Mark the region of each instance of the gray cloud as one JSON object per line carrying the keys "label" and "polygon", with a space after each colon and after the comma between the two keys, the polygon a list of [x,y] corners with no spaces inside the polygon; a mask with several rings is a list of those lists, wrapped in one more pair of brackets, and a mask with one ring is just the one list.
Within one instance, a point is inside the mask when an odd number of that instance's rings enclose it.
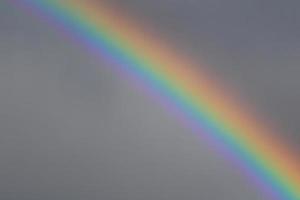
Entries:
{"label": "gray cloud", "polygon": [[[253,185],[244,180],[244,177],[199,139],[181,125],[153,101],[130,85],[125,79],[121,79],[112,72],[107,64],[91,57],[52,28],[9,4],[2,1],[0,5],[0,92],[1,96],[0,111],[0,161],[0,199],[105,199],[109,200],[124,199],[162,199],[244,200],[265,199]],[[143,20],[173,41],[194,59],[202,58],[215,73],[217,73],[234,86],[267,117],[285,131],[286,137],[292,140],[299,139],[298,104],[300,97],[298,87],[300,83],[299,74],[299,24],[298,1],[263,1],[211,0],[201,1],[153,0],[145,1],[131,0],[121,1],[113,1]]]}

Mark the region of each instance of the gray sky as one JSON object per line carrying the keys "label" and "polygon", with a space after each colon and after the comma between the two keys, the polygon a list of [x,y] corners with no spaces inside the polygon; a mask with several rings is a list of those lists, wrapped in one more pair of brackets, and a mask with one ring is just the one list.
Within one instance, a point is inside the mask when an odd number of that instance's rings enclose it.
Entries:
{"label": "gray sky", "polygon": [[[0,109],[0,198],[14,200],[56,199],[61,200],[71,199],[140,200],[183,200],[265,200],[261,193],[237,171],[188,130],[182,126],[156,103],[130,85],[126,79],[121,79],[112,72],[104,61],[98,60],[86,54],[77,44],[73,44],[52,27],[16,8],[5,1],[0,2],[0,92],[1,96]],[[284,137],[292,141],[297,147],[300,137],[299,109],[300,95],[300,78],[299,56],[300,48],[299,1],[257,0],[249,1],[225,0],[112,0],[119,6],[144,22],[172,41],[180,49],[196,60],[204,61],[211,70],[239,90],[243,97],[263,115],[281,129]]]}
{"label": "gray sky", "polygon": [[218,74],[234,87],[252,104],[260,111],[281,127],[286,134],[292,137],[292,140],[300,141],[300,126],[298,118],[300,109],[297,105],[300,100],[299,78],[300,72],[300,37],[300,14],[298,10],[300,2],[296,0],[253,0],[249,1],[241,0],[155,0],[151,1],[129,0],[111,0],[118,5],[126,8],[144,20],[158,31],[175,43],[185,52],[189,53],[192,58],[204,61],[213,72]]}

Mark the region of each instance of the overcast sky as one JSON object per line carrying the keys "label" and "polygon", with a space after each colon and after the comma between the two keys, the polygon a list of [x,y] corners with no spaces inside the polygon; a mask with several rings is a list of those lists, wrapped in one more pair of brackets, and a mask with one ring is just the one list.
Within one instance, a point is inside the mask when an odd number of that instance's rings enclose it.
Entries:
{"label": "overcast sky", "polygon": [[[57,199],[88,200],[96,199],[111,200],[170,200],[266,200],[260,191],[219,155],[162,109],[160,105],[112,72],[108,64],[87,54],[79,45],[73,43],[53,28],[11,4],[7,1],[0,1],[0,148],[0,199],[19,200]],[[294,143],[299,149],[300,81],[300,26],[299,0],[256,0],[111,0],[120,8],[143,21],[146,26],[153,28],[196,61],[206,62],[208,68],[238,90],[242,96],[264,116],[282,130],[282,136]]]}

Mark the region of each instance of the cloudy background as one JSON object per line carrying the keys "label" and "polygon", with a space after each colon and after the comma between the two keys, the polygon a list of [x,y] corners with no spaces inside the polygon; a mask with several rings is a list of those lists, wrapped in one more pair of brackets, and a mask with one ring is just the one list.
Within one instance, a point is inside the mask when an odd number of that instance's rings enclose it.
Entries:
{"label": "cloudy background", "polygon": [[[78,199],[129,200],[172,200],[265,200],[264,196],[235,169],[173,118],[152,100],[113,73],[107,64],[90,56],[47,24],[14,6],[8,1],[0,1],[0,191],[0,199],[19,200]],[[291,141],[299,150],[300,137],[299,108],[300,96],[300,24],[299,1],[293,0],[184,0],[111,0],[116,4],[162,34],[192,58],[207,63],[211,70],[237,89],[244,98],[259,111],[261,115],[276,125],[286,139]]]}

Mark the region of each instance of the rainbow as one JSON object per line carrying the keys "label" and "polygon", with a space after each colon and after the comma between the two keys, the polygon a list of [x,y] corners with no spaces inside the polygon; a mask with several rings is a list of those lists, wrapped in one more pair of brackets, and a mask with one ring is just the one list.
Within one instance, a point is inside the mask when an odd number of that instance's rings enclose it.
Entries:
{"label": "rainbow", "polygon": [[259,186],[273,199],[284,200],[300,200],[300,169],[299,158],[282,139],[251,110],[246,106],[230,91],[198,64],[193,62],[166,44],[165,40],[160,39],[152,30],[147,29],[139,22],[130,18],[124,13],[103,1],[87,0],[12,0],[31,9],[56,23],[88,48],[98,55],[104,57],[110,62],[117,64],[120,68],[120,72],[133,77],[137,83],[145,85],[149,90],[159,95],[169,107],[173,107],[180,116],[191,127],[214,143],[226,155],[234,158],[234,162],[241,166],[259,182]]}

